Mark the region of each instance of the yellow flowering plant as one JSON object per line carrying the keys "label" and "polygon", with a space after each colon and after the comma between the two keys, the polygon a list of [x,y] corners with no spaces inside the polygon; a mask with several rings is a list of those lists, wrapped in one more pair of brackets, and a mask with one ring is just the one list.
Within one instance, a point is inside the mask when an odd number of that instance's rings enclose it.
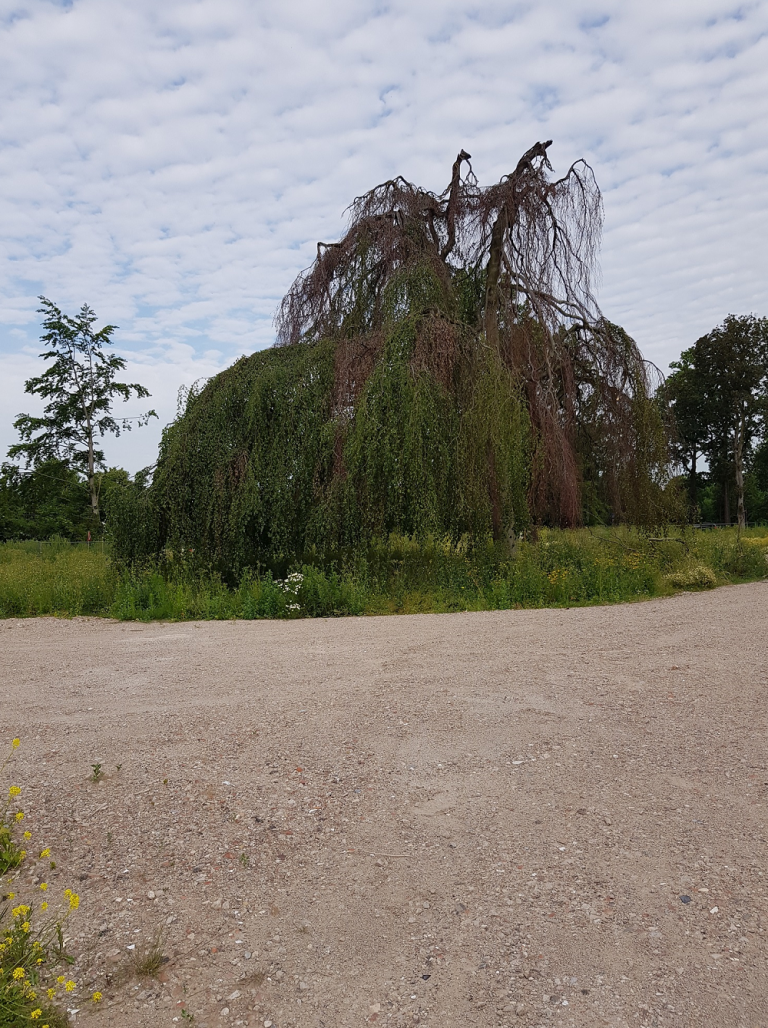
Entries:
{"label": "yellow flowering plant", "polygon": [[[65,952],[63,930],[64,921],[79,905],[79,896],[70,889],[64,891],[57,911],[49,912],[51,892],[48,881],[39,882],[38,891],[43,895],[27,896],[25,888],[18,899],[15,889],[24,864],[50,859],[50,848],[37,846],[30,854],[21,844],[28,846],[35,836],[33,830],[20,831],[25,812],[18,808],[22,791],[20,786],[13,784],[7,788],[4,801],[0,798],[0,1028],[16,1028],[29,1022],[44,1028],[64,1028],[68,1023],[66,1014],[56,1001],[76,989],[76,983],[62,974],[53,979],[53,971],[59,964],[72,962]],[[0,765],[1,774],[21,741],[15,738],[7,755]]]}

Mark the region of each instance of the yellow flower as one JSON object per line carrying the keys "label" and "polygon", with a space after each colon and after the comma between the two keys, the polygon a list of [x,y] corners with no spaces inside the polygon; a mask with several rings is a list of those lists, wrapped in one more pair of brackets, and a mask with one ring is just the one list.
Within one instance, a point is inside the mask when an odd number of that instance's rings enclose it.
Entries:
{"label": "yellow flower", "polygon": [[15,819],[18,823],[24,819],[24,812],[22,811],[18,811],[15,815]]}
{"label": "yellow flower", "polygon": [[13,797],[19,795],[21,791],[20,787],[11,785],[9,788],[9,796]]}
{"label": "yellow flower", "polygon": [[102,997],[102,993],[96,990],[93,994],[92,998],[93,1002],[97,1002],[101,1001]]}
{"label": "yellow flower", "polygon": [[24,932],[28,933],[30,930],[31,926],[29,921],[26,921],[22,923],[21,927]]}
{"label": "yellow flower", "polygon": [[65,991],[70,992],[74,990],[77,984],[72,980],[68,980],[65,985]]}
{"label": "yellow flower", "polygon": [[12,742],[12,748],[15,749],[19,747],[20,743],[20,739],[18,738],[14,738]]}
{"label": "yellow flower", "polygon": [[15,897],[15,893],[13,892],[9,892],[6,897],[8,899],[12,899]]}
{"label": "yellow flower", "polygon": [[12,910],[12,916],[15,918],[26,915],[30,909],[29,905],[21,904]]}
{"label": "yellow flower", "polygon": [[42,891],[46,891],[48,887],[47,883],[44,882],[39,885],[40,890]]}
{"label": "yellow flower", "polygon": [[48,909],[48,904],[47,902],[43,902],[41,905],[41,910],[45,911],[46,910]]}
{"label": "yellow flower", "polygon": [[65,976],[63,975],[59,975],[56,980],[58,984],[63,984],[65,981]]}
{"label": "yellow flower", "polygon": [[41,851],[40,856],[41,859],[50,856],[50,848],[45,848],[45,849]]}
{"label": "yellow flower", "polygon": [[79,895],[72,893],[69,898],[69,904],[70,910],[76,910],[79,906]]}
{"label": "yellow flower", "polygon": [[55,988],[51,987],[52,988],[48,988],[47,993],[49,999],[52,1000],[55,998],[56,991]]}
{"label": "yellow flower", "polygon": [[64,890],[64,896],[65,898],[69,898],[72,894],[72,890],[68,888]]}
{"label": "yellow flower", "polygon": [[13,973],[13,978],[16,980],[20,980],[24,979],[25,975],[25,971],[22,967],[17,967]]}
{"label": "yellow flower", "polygon": [[30,840],[32,836],[31,832],[26,830],[23,834],[23,836],[26,840]]}
{"label": "yellow flower", "polygon": [[30,1017],[31,1019],[35,1020],[39,1018],[42,1014],[42,1010],[38,1008],[31,1012]]}

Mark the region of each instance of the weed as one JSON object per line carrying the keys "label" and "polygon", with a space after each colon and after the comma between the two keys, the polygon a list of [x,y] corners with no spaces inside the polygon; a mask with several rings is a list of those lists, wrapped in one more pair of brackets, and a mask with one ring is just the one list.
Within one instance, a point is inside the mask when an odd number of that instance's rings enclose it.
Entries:
{"label": "weed", "polygon": [[240,865],[244,868],[248,868],[250,865],[250,857],[244,852],[239,855],[239,861]]}
{"label": "weed", "polygon": [[[0,907],[0,1028],[11,1028],[31,1022],[50,1028],[65,1028],[68,1019],[58,1004],[77,988],[75,981],[62,974],[54,977],[57,967],[74,961],[65,951],[63,927],[70,914],[79,907],[79,896],[67,888],[58,900],[54,900],[47,881],[43,881],[43,863],[48,861],[51,869],[56,868],[48,847],[32,849],[33,831],[23,828],[25,813],[19,806],[20,786],[10,785],[5,803],[0,806],[0,893],[3,903]],[[9,753],[0,766],[0,773],[4,771],[20,740],[14,739]],[[101,1000],[101,993],[92,996],[94,1002]],[[29,872],[21,879],[22,869]]]}
{"label": "weed", "polygon": [[94,783],[100,781],[103,777],[102,764],[100,763],[96,763],[92,765],[92,770],[91,779]]}
{"label": "weed", "polygon": [[153,978],[158,975],[163,964],[169,959],[163,954],[162,935],[159,931],[151,941],[142,948],[136,950],[131,961],[133,973],[140,978]]}

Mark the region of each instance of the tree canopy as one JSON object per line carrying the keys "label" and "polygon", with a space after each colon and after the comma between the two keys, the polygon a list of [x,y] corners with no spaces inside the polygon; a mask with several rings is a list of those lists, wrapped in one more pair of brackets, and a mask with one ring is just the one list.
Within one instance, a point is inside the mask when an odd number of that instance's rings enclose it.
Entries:
{"label": "tree canopy", "polygon": [[[318,243],[315,263],[295,280],[276,314],[277,347],[241,360],[188,397],[183,414],[165,432],[153,485],[141,499],[143,514],[127,513],[116,532],[127,555],[166,546],[191,546],[228,571],[280,553],[354,545],[390,532],[507,537],[533,523],[572,525],[596,516],[651,524],[663,519],[669,460],[664,422],[653,396],[658,377],[626,332],[602,317],[593,293],[602,220],[602,200],[591,167],[579,160],[560,178],[552,177],[548,141],[532,146],[497,184],[481,188],[465,151],[458,153],[447,188],[438,195],[398,177],[376,187],[351,203],[347,233],[337,243]],[[153,526],[137,538],[135,524]]]}
{"label": "tree canopy", "polygon": [[743,528],[745,521],[745,475],[760,445],[768,440],[768,319],[752,315],[740,316],[729,315],[722,324],[700,338],[670,366],[674,369],[663,389],[673,408],[678,434],[677,443],[678,455],[687,470],[691,500],[695,507],[698,499],[697,459],[701,455],[707,460],[711,479],[720,492],[722,520],[731,523],[731,498],[735,498],[738,522]]}

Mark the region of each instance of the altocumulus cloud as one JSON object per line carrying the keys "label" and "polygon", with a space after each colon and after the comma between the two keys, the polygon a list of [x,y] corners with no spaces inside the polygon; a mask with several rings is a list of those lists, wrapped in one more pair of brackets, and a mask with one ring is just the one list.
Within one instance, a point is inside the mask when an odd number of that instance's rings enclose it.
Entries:
{"label": "altocumulus cloud", "polygon": [[[312,260],[317,239],[334,239],[343,229],[342,211],[353,196],[398,172],[438,191],[445,185],[455,153],[465,146],[482,183],[500,177],[536,139],[552,138],[556,171],[582,155],[592,163],[605,196],[602,305],[661,367],[730,311],[768,313],[764,240],[768,237],[766,108],[768,95],[768,4],[686,0],[660,6],[643,0],[498,2],[337,0],[332,4],[237,0],[6,2],[0,15],[0,263],[0,353],[3,381],[0,451],[13,441],[12,417],[33,405],[21,384],[39,365],[37,294],[43,293],[71,311],[87,300],[102,318],[119,325],[118,346],[130,362],[130,376],[149,385],[164,424],[174,415],[177,386],[214,373],[239,355],[272,343],[272,314],[295,274]],[[109,445],[108,457],[133,469],[154,460],[160,426]]]}

